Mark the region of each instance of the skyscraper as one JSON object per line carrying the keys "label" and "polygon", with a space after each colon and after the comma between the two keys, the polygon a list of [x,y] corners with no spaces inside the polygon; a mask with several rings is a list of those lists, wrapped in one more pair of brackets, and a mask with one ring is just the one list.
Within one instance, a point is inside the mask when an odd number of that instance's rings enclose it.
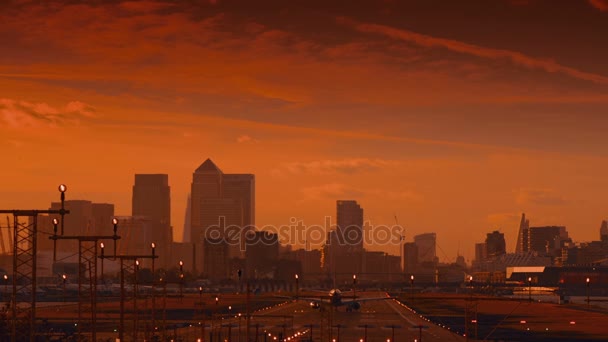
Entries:
{"label": "skyscraper", "polygon": [[357,202],[353,200],[337,200],[337,227],[340,232],[339,236],[342,237],[347,252],[361,252],[363,249],[363,210]]}
{"label": "skyscraper", "polygon": [[413,242],[403,244],[404,253],[403,251],[404,257],[404,273],[408,274],[416,272],[417,267],[418,263],[418,249],[417,245]]}
{"label": "skyscraper", "polygon": [[485,242],[483,243],[476,243],[475,246],[475,261],[478,262],[484,261],[487,257],[487,253],[486,244]]}
{"label": "skyscraper", "polygon": [[156,252],[159,257],[159,265],[167,265],[170,259],[170,252],[171,244],[173,240],[170,222],[170,187],[168,181],[168,175],[164,174],[135,174],[135,182],[132,191],[132,216],[135,218],[144,218],[149,226],[149,236],[146,237],[157,246]]}
{"label": "skyscraper", "polygon": [[504,238],[504,234],[497,231],[493,231],[492,233],[488,233],[485,241],[487,257],[492,258],[502,255],[506,253],[506,243]]}
{"label": "skyscraper", "polygon": [[[193,262],[193,269],[199,268],[203,264],[203,253],[200,252],[205,238],[216,237],[208,234],[218,231],[208,229],[216,227],[221,230],[220,238],[230,245],[228,249],[230,257],[242,256],[244,251],[243,238],[245,231],[254,229],[255,219],[255,178],[253,174],[225,174],[208,158],[194,172],[191,187],[190,209],[191,207],[190,242],[195,244],[195,254]],[[228,241],[228,237],[225,233],[227,229],[239,229],[239,234],[234,236]],[[220,218],[223,218],[222,227],[220,227]]]}
{"label": "skyscraper", "polygon": [[[111,221],[114,216],[114,205],[105,203],[93,203],[87,200],[65,200],[65,210],[70,210],[70,214],[64,215],[64,235],[68,236],[83,235],[112,235],[112,226]],[[39,225],[39,231],[45,233],[44,237],[38,240],[39,248],[45,250],[53,248],[53,243],[49,241],[47,233],[52,234],[53,230],[52,219],[56,218],[61,222],[61,216],[54,214],[40,220]],[[78,251],[78,241],[74,240],[58,240],[57,245],[57,251]],[[61,202],[52,202],[50,210],[59,210],[61,207]],[[61,234],[60,223],[57,234]]]}
{"label": "skyscraper", "polygon": [[600,230],[600,241],[607,243],[608,243],[608,222],[604,220],[601,225]]}
{"label": "skyscraper", "polygon": [[525,213],[522,213],[522,218],[521,218],[517,241],[516,246],[515,253],[526,253],[529,249],[528,235],[529,225],[529,220],[526,219]]}
{"label": "skyscraper", "polygon": [[565,227],[561,226],[545,226],[543,227],[530,227],[528,230],[529,251],[533,251],[543,255],[549,255],[553,253],[553,251],[560,248],[561,242],[568,239],[568,234]]}
{"label": "skyscraper", "polygon": [[436,250],[436,233],[425,233],[418,235],[414,236],[414,242],[418,249],[418,263],[437,263]]}
{"label": "skyscraper", "polygon": [[332,273],[333,278],[339,281],[346,279],[347,274],[360,273],[363,267],[363,210],[357,202],[353,200],[337,200],[337,225],[335,229],[327,233],[327,238],[326,243],[329,268],[326,269]]}

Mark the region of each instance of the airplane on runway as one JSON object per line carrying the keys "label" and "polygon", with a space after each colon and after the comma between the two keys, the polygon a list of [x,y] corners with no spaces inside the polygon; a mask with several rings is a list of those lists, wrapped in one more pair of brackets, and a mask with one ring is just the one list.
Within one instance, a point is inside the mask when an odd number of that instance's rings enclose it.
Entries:
{"label": "airplane on runway", "polygon": [[392,299],[393,297],[388,296],[382,297],[375,297],[359,298],[355,295],[350,296],[346,296],[338,289],[332,289],[328,295],[313,297],[290,296],[292,297],[279,296],[282,298],[288,298],[294,300],[310,301],[310,308],[322,310],[324,305],[336,308],[343,306],[346,307],[346,311],[349,312],[360,310],[362,302]]}

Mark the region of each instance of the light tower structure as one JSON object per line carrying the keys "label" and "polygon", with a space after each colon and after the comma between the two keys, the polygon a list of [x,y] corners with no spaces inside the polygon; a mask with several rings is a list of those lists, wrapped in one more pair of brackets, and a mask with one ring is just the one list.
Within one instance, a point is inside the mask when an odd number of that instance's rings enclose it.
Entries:
{"label": "light tower structure", "polygon": [[[58,188],[61,195],[61,209],[55,210],[22,210],[18,209],[8,210],[0,210],[0,214],[11,214],[13,218],[13,268],[11,306],[11,322],[10,331],[11,341],[29,341],[34,342],[36,338],[36,281],[38,218],[38,214],[57,214],[62,216],[62,230],[64,215],[70,212],[64,208],[66,186],[62,184]],[[24,294],[29,295],[28,301],[17,304],[17,300]],[[23,321],[27,322],[25,326],[19,326]],[[28,217],[27,224],[22,220]]]}

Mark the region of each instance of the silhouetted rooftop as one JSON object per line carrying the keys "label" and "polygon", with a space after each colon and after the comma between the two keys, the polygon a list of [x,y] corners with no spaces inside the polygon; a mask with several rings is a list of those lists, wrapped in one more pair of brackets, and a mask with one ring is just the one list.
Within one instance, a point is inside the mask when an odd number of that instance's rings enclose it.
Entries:
{"label": "silhouetted rooftop", "polygon": [[218,173],[222,173],[222,172],[208,157],[195,171],[195,173],[212,172]]}

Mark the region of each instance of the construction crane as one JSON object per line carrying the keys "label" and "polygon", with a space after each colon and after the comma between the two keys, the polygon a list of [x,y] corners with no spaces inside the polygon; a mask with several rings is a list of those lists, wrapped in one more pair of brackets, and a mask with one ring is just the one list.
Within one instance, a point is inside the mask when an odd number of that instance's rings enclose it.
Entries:
{"label": "construction crane", "polygon": [[[400,257],[400,266],[402,271],[405,270],[405,264],[404,257],[403,252],[404,254],[403,247],[403,243],[405,239],[405,237],[402,233],[402,230],[400,233],[399,253]],[[396,214],[394,214],[394,218],[395,220],[396,226],[400,227],[398,219]]]}
{"label": "construction crane", "polygon": [[[0,230],[0,254],[7,254],[7,252],[5,246],[4,238],[4,234],[2,230]],[[10,229],[10,224],[8,227],[7,225],[7,230]],[[2,228],[1,225],[0,228]],[[10,235],[9,238],[10,240]]]}

